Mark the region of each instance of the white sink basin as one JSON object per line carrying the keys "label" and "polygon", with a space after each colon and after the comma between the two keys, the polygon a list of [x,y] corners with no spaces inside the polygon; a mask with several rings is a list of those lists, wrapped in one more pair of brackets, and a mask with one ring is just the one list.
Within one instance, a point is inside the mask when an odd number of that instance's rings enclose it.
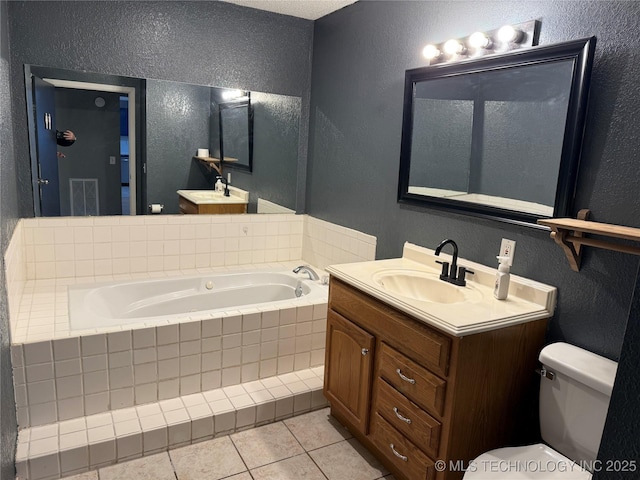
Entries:
{"label": "white sink basin", "polygon": [[226,197],[222,192],[216,192],[213,190],[178,190],[177,193],[184,198],[195,204],[213,204],[248,203],[249,197],[249,192],[240,189],[229,185],[230,196]]}
{"label": "white sink basin", "polygon": [[467,301],[476,296],[477,292],[472,291],[467,287],[456,286],[439,279],[438,275],[419,271],[405,270],[399,270],[395,271],[384,271],[378,273],[373,276],[373,280],[382,288],[392,294],[420,301],[425,301],[435,303],[447,304],[458,303]]}

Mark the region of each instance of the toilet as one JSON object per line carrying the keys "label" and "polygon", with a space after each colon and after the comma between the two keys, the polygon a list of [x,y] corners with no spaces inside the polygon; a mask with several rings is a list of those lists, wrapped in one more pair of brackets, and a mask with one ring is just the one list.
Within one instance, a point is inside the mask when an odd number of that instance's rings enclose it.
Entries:
{"label": "toilet", "polygon": [[572,345],[564,343],[554,343],[542,349],[539,359],[543,366],[541,370],[540,401],[539,411],[541,436],[545,442],[528,446],[500,448],[484,453],[471,461],[462,480],[589,480],[592,476],[591,471],[597,471],[600,467],[596,459],[604,427],[617,367],[617,363]]}

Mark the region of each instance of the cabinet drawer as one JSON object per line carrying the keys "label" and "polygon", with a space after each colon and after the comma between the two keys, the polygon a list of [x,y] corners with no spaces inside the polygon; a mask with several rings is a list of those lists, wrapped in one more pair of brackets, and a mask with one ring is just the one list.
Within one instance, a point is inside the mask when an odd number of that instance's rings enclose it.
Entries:
{"label": "cabinet drawer", "polygon": [[375,413],[372,415],[371,438],[378,449],[386,458],[392,464],[410,480],[433,480],[435,477],[435,472],[434,463],[421,451],[411,442],[405,438],[379,415]]}
{"label": "cabinet drawer", "polygon": [[396,389],[422,408],[441,417],[444,412],[444,406],[446,382],[384,343],[381,343],[379,356],[377,376],[381,377]]}
{"label": "cabinet drawer", "polygon": [[432,457],[437,457],[440,436],[441,424],[414,403],[401,394],[378,376],[376,383],[376,403],[374,407],[375,411],[426,453]]}
{"label": "cabinet drawer", "polygon": [[198,212],[198,206],[180,197],[179,200],[179,204],[180,212],[186,214],[197,214]]}
{"label": "cabinet drawer", "polygon": [[389,344],[403,351],[407,355],[420,364],[425,366],[437,374],[444,376],[448,375],[449,359],[451,348],[451,339],[445,335],[426,325],[400,312],[332,277],[330,285],[329,298],[329,307],[345,316],[376,336],[384,339]]}

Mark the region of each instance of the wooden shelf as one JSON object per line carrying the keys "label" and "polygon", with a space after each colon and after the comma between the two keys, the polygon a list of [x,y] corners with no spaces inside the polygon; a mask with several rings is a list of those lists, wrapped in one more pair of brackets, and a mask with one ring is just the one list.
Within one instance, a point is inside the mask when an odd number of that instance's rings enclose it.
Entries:
{"label": "wooden shelf", "polygon": [[[210,157],[202,157],[194,156],[193,158],[204,164],[209,170],[209,171],[214,170],[220,175],[222,175],[222,167],[220,158]],[[224,163],[231,163],[236,162],[239,160],[236,158],[227,157],[224,159]]]}
{"label": "wooden shelf", "polygon": [[636,228],[588,221],[590,210],[586,209],[580,211],[577,219],[563,218],[538,220],[539,224],[551,227],[551,238],[563,249],[572,269],[576,272],[580,270],[582,246],[589,246],[631,254],[640,255],[640,247],[612,242],[610,241],[585,237],[584,234],[591,234],[613,238],[640,242],[640,228]]}

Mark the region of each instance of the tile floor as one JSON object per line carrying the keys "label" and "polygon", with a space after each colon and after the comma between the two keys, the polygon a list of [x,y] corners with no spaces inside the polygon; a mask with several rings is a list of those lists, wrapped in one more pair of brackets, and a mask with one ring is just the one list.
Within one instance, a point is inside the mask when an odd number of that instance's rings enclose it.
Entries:
{"label": "tile floor", "polygon": [[119,464],[67,478],[67,480],[304,480],[393,480],[393,476],[344,428],[329,416],[329,408],[316,411],[260,427]]}

